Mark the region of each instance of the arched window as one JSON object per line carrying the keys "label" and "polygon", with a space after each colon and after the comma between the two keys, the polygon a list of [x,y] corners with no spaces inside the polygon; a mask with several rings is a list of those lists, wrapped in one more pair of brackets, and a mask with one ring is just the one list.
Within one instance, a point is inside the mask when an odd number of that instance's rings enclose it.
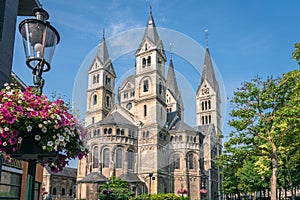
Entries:
{"label": "arched window", "polygon": [[109,161],[110,163],[109,158],[109,149],[105,148],[107,149],[104,149],[103,154],[103,168],[109,168]]}
{"label": "arched window", "polygon": [[170,141],[172,142],[174,138],[174,136],[171,136]]}
{"label": "arched window", "polygon": [[93,160],[92,163],[93,161],[93,168],[98,168],[99,159],[98,158],[98,151],[99,153],[98,148],[96,145],[93,149],[93,158],[92,156]]}
{"label": "arched window", "polygon": [[211,109],[211,101],[209,99],[208,104],[208,109]]}
{"label": "arched window", "polygon": [[97,83],[96,82],[96,76],[94,74],[93,79],[93,84]]}
{"label": "arched window", "polygon": [[69,191],[69,196],[72,196],[73,194],[73,190],[71,188]]}
{"label": "arched window", "polygon": [[208,109],[207,102],[206,100],[205,102],[205,110],[207,110]]}
{"label": "arched window", "polygon": [[122,156],[123,158],[122,153],[122,149],[120,148],[118,148],[116,152],[116,168],[122,168]]}
{"label": "arched window", "polygon": [[92,116],[92,124],[94,124],[95,120],[94,116],[93,118]]}
{"label": "arched window", "polygon": [[60,194],[65,195],[65,188],[62,188],[62,193]]}
{"label": "arched window", "polygon": [[112,128],[109,128],[108,130],[108,134],[112,134]]}
{"label": "arched window", "polygon": [[124,135],[124,129],[121,129],[121,135]]}
{"label": "arched window", "polygon": [[97,136],[100,136],[100,129],[97,129]]}
{"label": "arched window", "polygon": [[116,135],[120,135],[120,129],[118,128],[116,132]]}
{"label": "arched window", "polygon": [[142,67],[144,68],[146,65],[146,59],[144,57],[142,60]]}
{"label": "arched window", "polygon": [[204,125],[205,124],[204,117],[203,115],[202,117],[202,125]]}
{"label": "arched window", "polygon": [[180,158],[179,154],[175,154],[174,157],[174,169],[180,169]]}
{"label": "arched window", "polygon": [[146,134],[146,138],[149,138],[149,131],[147,131]]}
{"label": "arched window", "polygon": [[106,107],[110,107],[110,97],[108,96],[106,96]]}
{"label": "arched window", "polygon": [[132,150],[129,150],[127,153],[127,157],[128,169],[131,169],[132,170],[135,163],[134,162],[134,154]]}
{"label": "arched window", "polygon": [[147,105],[144,105],[144,116],[147,116]]}
{"label": "arched window", "polygon": [[148,92],[149,90],[149,81],[147,79],[143,81],[143,92]]}
{"label": "arched window", "polygon": [[182,136],[180,134],[179,139],[180,143],[182,140]]}
{"label": "arched window", "polygon": [[148,49],[147,42],[145,45],[145,51],[149,50]]}
{"label": "arched window", "polygon": [[151,64],[151,56],[148,56],[147,61],[147,66],[150,66]]}
{"label": "arched window", "polygon": [[202,102],[202,110],[204,110],[204,102]]}
{"label": "arched window", "polygon": [[205,116],[205,123],[208,124],[208,116]]}
{"label": "arched window", "polygon": [[96,105],[97,103],[97,95],[95,95],[97,94],[93,95],[93,105]]}
{"label": "arched window", "polygon": [[52,193],[52,195],[57,195],[57,190],[54,186]]}
{"label": "arched window", "polygon": [[97,83],[99,83],[99,73],[97,76]]}
{"label": "arched window", "polygon": [[194,142],[195,144],[197,140],[196,139],[198,138],[194,137]]}
{"label": "arched window", "polygon": [[104,129],[104,134],[107,134],[107,128]]}
{"label": "arched window", "polygon": [[105,77],[105,81],[106,85],[110,85],[111,83],[111,78],[110,77],[106,75]]}
{"label": "arched window", "polygon": [[194,169],[194,157],[192,153],[191,152],[188,156],[188,161],[189,169]]}
{"label": "arched window", "polygon": [[159,94],[162,94],[162,83],[160,81],[159,86]]}
{"label": "arched window", "polygon": [[208,118],[209,123],[211,123],[211,115],[209,115]]}

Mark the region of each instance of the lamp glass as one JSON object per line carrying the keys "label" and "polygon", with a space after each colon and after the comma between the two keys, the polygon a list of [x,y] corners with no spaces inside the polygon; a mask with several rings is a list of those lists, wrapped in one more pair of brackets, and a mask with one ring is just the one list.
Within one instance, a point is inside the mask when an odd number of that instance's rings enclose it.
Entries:
{"label": "lamp glass", "polygon": [[22,36],[26,59],[27,59],[27,64],[30,65],[29,67],[33,68],[41,61],[45,62],[49,68],[52,60],[56,45],[59,43],[59,35],[55,28],[53,27],[47,22],[35,19],[26,19],[21,22],[19,26],[19,30]]}

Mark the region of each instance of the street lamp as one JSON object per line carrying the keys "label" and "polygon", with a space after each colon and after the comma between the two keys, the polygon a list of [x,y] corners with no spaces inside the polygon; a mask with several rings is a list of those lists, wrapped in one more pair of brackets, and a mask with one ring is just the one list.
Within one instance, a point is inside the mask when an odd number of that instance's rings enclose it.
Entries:
{"label": "street lamp", "polygon": [[[58,43],[59,43],[60,37],[56,29],[47,21],[45,21],[49,18],[49,14],[42,8],[33,8],[33,13],[36,17],[36,19],[26,19],[22,21],[19,25],[19,31],[22,37],[24,49],[25,49],[26,63],[28,67],[32,69],[33,79],[34,85],[38,93],[42,95],[42,89],[44,84],[44,80],[41,73],[49,71],[51,67],[51,63],[55,48]],[[34,200],[34,192],[35,178],[37,158],[32,157],[27,159],[28,163],[28,169],[26,187],[26,194],[27,200]]]}
{"label": "street lamp", "polygon": [[22,36],[23,44],[25,52],[27,66],[32,69],[33,77],[33,81],[37,91],[41,94],[44,83],[44,79],[42,77],[42,73],[49,71],[51,67],[51,63],[54,52],[56,46],[59,42],[60,38],[59,34],[55,28],[46,20],[49,19],[49,14],[43,8],[39,7],[40,8],[34,8],[33,12],[37,19],[26,19],[22,21],[19,25],[19,31]]}
{"label": "street lamp", "polygon": [[151,199],[151,182],[153,174],[154,173],[149,173],[150,180],[149,185],[149,200]]}

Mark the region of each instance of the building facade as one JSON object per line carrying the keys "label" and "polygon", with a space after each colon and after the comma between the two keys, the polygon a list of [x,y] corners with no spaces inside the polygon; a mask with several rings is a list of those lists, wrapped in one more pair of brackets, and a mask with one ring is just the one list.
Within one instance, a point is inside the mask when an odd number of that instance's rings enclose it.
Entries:
{"label": "building facade", "polygon": [[197,127],[192,127],[184,122],[184,108],[181,94],[177,84],[172,56],[170,58],[167,76],[165,76],[167,60],[162,41],[159,37],[151,11],[149,16],[142,40],[135,54],[135,73],[125,79],[117,91],[118,103],[114,102],[115,81],[116,75],[113,64],[110,59],[106,44],[105,38],[103,37],[96,56],[88,71],[87,107],[86,114],[86,126],[88,133],[87,141],[90,152],[86,159],[78,161],[77,184],[76,195],[78,199],[97,199],[97,188],[111,177],[116,176],[128,182],[132,191],[137,194],[152,193],[177,193],[186,188],[190,200],[199,199],[220,199],[220,172],[213,159],[221,153],[221,139],[218,137],[221,133],[220,95],[218,83],[216,79],[208,47],[206,51],[202,75],[196,96],[196,109]]}

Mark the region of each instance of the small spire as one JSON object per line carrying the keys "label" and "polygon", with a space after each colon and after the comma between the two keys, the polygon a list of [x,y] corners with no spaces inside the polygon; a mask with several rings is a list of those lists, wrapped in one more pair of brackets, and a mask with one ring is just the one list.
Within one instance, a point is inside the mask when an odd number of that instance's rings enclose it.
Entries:
{"label": "small spire", "polygon": [[170,61],[172,58],[172,45],[174,44],[170,43]]}
{"label": "small spire", "polygon": [[105,28],[103,28],[102,38],[104,41],[105,37]]}
{"label": "small spire", "polygon": [[208,48],[208,30],[206,30],[208,29],[204,30],[206,39],[206,48]]}
{"label": "small spire", "polygon": [[152,5],[150,3],[150,14],[152,14]]}

